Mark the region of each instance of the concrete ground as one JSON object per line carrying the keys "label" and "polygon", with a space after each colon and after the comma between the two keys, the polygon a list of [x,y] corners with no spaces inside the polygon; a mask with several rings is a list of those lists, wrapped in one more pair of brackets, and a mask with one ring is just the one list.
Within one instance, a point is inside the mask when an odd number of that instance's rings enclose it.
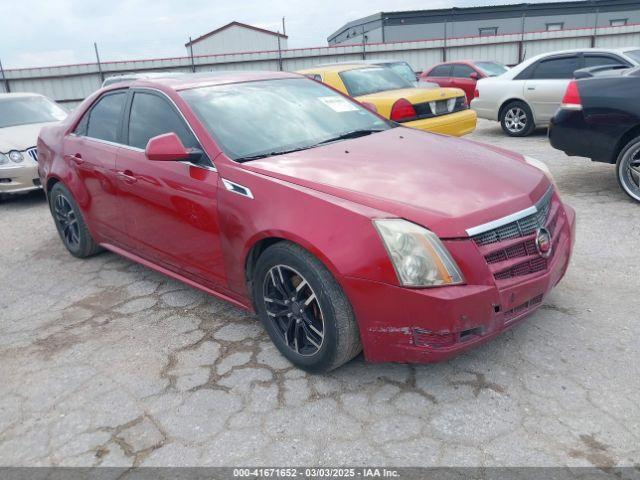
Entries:
{"label": "concrete ground", "polygon": [[[578,211],[576,252],[566,277],[531,319],[486,345],[446,363],[420,366],[366,364],[360,357],[329,375],[311,376],[294,368],[276,352],[255,317],[108,252],[86,260],[73,259],[62,247],[41,193],[17,197],[0,203],[0,465],[120,466],[141,465],[233,465],[548,466],[631,466],[640,464],[640,205],[630,202],[616,185],[613,167],[570,158],[550,147],[543,132],[522,140],[504,137],[497,124],[482,121],[472,138],[538,157],[551,168],[564,199]],[[471,172],[460,172],[460,184],[474,181]]]}

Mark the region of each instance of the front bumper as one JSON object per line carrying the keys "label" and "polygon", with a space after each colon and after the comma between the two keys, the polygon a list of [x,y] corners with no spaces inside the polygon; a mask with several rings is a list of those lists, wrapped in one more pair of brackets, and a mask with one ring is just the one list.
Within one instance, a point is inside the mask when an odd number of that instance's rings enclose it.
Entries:
{"label": "front bumper", "polygon": [[401,124],[407,127],[454,136],[462,136],[474,131],[477,123],[477,115],[475,111],[468,109],[453,113],[426,119],[412,121]]}
{"label": "front bumper", "polygon": [[575,213],[572,208],[565,205],[564,210],[566,231],[560,244],[555,246],[555,253],[545,273],[531,275],[521,282],[502,288],[496,285],[466,285],[427,289],[411,289],[350,277],[343,279],[346,292],[351,301],[358,320],[366,359],[374,362],[429,363],[445,360],[487,341],[517,324],[532,313],[541,305],[544,298],[565,274],[572,252],[575,227]]}
{"label": "front bumper", "polygon": [[42,188],[38,172],[38,167],[36,162],[26,158],[21,164],[0,167],[0,193],[16,193],[25,192]]}

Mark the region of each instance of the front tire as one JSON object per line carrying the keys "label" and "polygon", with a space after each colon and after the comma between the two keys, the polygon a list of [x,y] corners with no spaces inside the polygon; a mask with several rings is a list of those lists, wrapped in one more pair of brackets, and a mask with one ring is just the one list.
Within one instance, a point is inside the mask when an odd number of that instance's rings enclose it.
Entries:
{"label": "front tire", "polygon": [[514,137],[522,137],[530,135],[535,128],[535,125],[532,112],[530,108],[525,102],[519,101],[514,101],[503,107],[500,116],[500,120],[503,131],[508,135]]}
{"label": "front tire", "polygon": [[55,224],[61,239],[69,252],[74,256],[80,258],[84,258],[94,255],[103,249],[95,242],[90,233],[79,208],[75,200],[67,188],[61,183],[56,183],[49,194],[49,199],[50,209],[54,219]]}
{"label": "front tire", "polygon": [[640,202],[640,137],[636,137],[628,143],[619,154],[616,164],[616,171],[618,182],[623,191],[631,198],[637,202]]}
{"label": "front tire", "polygon": [[313,373],[321,373],[335,369],[355,357],[362,349],[357,325],[350,303],[341,288],[326,267],[315,257],[299,246],[288,242],[280,242],[267,248],[258,258],[253,279],[253,296],[256,310],[270,337],[280,352],[297,367]]}

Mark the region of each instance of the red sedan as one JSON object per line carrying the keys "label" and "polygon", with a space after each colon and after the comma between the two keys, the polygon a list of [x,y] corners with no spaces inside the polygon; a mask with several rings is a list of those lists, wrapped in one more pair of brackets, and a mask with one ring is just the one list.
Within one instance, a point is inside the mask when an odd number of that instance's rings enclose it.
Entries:
{"label": "red sedan", "polygon": [[430,362],[445,359],[497,335],[534,311],[563,275],[568,264],[574,235],[574,211],[562,203],[541,163],[498,148],[401,127],[374,114],[351,99],[319,83],[294,74],[255,72],[212,74],[137,81],[114,85],[96,92],[60,124],[43,128],[39,141],[39,172],[61,240],[72,255],[85,258],[105,248],[237,305],[256,312],[276,346],[294,364],[309,371],[326,372],[350,360],[362,350],[369,361]]}
{"label": "red sedan", "polygon": [[454,87],[464,90],[469,104],[474,97],[477,80],[484,78],[497,76],[507,71],[507,67],[500,63],[492,61],[453,61],[451,62],[444,62],[422,72],[419,78],[419,82],[429,82],[438,84],[441,87]]}

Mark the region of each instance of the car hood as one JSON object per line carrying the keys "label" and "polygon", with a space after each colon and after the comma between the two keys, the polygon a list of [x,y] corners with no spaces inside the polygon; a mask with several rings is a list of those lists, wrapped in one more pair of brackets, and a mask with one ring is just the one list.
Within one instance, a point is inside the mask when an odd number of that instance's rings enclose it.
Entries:
{"label": "car hood", "polygon": [[48,122],[44,123],[29,124],[0,128],[0,153],[6,153],[12,150],[18,150],[23,151],[28,148],[36,146],[39,133],[41,128],[56,122]]}
{"label": "car hood", "polygon": [[373,208],[390,217],[401,217],[427,227],[443,238],[467,237],[466,229],[495,220],[532,206],[549,188],[550,182],[541,171],[525,163],[520,155],[479,143],[405,128],[395,128],[384,132],[281,156],[274,156],[242,164],[246,169],[303,186]]}

